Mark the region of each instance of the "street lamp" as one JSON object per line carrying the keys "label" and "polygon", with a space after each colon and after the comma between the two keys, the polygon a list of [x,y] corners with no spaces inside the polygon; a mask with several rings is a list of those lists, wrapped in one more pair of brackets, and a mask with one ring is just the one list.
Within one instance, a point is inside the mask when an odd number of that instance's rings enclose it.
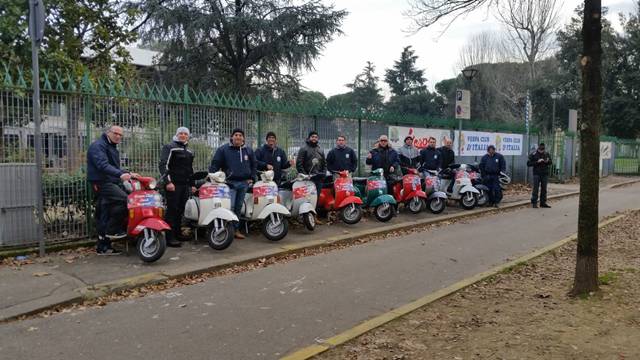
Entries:
{"label": "street lamp", "polygon": [[555,91],[550,95],[553,100],[552,113],[552,120],[551,127],[552,133],[555,132],[555,122],[556,104],[556,100],[561,96]]}
{"label": "street lamp", "polygon": [[[478,71],[477,69],[470,67],[464,68],[461,72],[463,76],[467,81],[467,85],[470,85],[471,80],[477,75]],[[458,156],[462,156],[462,118],[459,118],[458,131]]]}

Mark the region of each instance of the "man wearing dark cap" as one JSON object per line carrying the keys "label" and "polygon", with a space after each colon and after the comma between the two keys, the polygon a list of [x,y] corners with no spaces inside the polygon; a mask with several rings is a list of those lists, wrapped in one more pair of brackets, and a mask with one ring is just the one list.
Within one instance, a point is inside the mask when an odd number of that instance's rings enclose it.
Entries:
{"label": "man wearing dark cap", "polygon": [[499,183],[499,178],[500,172],[506,171],[506,163],[504,157],[499,153],[497,153],[494,145],[488,145],[487,152],[482,158],[479,166],[482,178],[485,184],[489,189],[489,204],[497,208],[502,198],[502,190]]}
{"label": "man wearing dark cap", "polygon": [[[305,145],[301,147],[297,155],[296,162],[296,170],[300,173],[312,175],[319,174],[325,174],[327,170],[325,156],[323,149],[318,144],[319,137],[317,131],[311,131],[309,134]],[[318,179],[319,176],[313,179],[319,195],[320,194],[322,179]]]}
{"label": "man wearing dark cap", "polygon": [[546,202],[547,198],[547,188],[549,169],[552,163],[552,159],[548,152],[545,151],[545,143],[540,143],[536,151],[530,154],[527,163],[528,167],[533,167],[533,189],[531,199],[532,207],[537,209],[538,193],[540,187],[540,207],[545,208],[551,208]]}
{"label": "man wearing dark cap", "polygon": [[269,170],[274,170],[274,181],[280,186],[282,175],[282,170],[288,169],[291,165],[287,159],[287,156],[283,149],[277,147],[277,140],[275,132],[268,132],[266,136],[266,143],[260,148],[256,150],[255,154],[257,162],[257,168],[262,171]]}
{"label": "man wearing dark cap", "polygon": [[[254,153],[251,148],[245,146],[245,138],[243,129],[236,128],[232,131],[230,143],[223,145],[216,150],[209,167],[209,172],[215,172],[221,170],[225,172],[228,181],[232,188],[230,194],[234,213],[240,218],[243,201],[249,186],[256,177],[256,172],[257,162]],[[240,223],[235,223],[236,229],[235,237],[242,240],[244,237],[239,230]]]}

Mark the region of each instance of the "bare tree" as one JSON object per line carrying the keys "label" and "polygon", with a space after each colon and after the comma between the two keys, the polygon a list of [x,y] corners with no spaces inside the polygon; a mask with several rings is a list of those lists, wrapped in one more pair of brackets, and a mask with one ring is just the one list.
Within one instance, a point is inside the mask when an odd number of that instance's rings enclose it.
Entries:
{"label": "bare tree", "polygon": [[497,13],[496,17],[507,27],[510,39],[511,39],[521,58],[529,64],[530,80],[536,79],[535,63],[548,54],[552,47],[554,42],[554,35],[557,29],[559,14],[559,5],[557,0],[500,0],[497,7]]}
{"label": "bare tree", "polygon": [[494,31],[484,31],[473,35],[468,39],[464,46],[460,49],[458,67],[461,69],[471,66],[483,64],[506,62],[512,59],[509,49],[505,44],[505,40],[503,35]]}
{"label": "bare tree", "polygon": [[[602,24],[602,11],[601,0],[585,0],[582,35],[583,41],[583,51],[580,61],[582,72],[581,110],[582,114],[579,127],[581,142],[580,170],[581,168],[580,185],[578,227],[578,243],[574,285],[571,293],[575,295],[587,293],[598,289],[597,275],[598,271],[598,209],[599,181],[598,174],[599,144],[599,129],[601,125],[602,109],[602,91],[601,66],[602,46],[601,42]],[[471,12],[485,4],[508,0],[410,0],[411,10],[406,14],[411,16],[418,30],[432,25],[442,19],[449,17],[451,22],[460,15]]]}

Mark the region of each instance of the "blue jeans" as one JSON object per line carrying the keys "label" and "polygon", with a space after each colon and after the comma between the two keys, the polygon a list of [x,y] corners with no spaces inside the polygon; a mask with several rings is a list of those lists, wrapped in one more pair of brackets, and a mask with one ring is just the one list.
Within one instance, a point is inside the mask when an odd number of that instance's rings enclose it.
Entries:
{"label": "blue jeans", "polygon": [[502,199],[502,189],[499,182],[499,176],[495,174],[487,174],[482,177],[484,184],[488,187],[489,191],[488,190],[489,202],[491,204],[498,204]]}
{"label": "blue jeans", "polygon": [[[249,187],[249,185],[246,180],[244,181],[228,181],[231,186],[230,195],[232,207],[232,210],[240,220],[242,214],[241,212],[245,196]],[[237,230],[240,226],[240,221],[234,224]]]}

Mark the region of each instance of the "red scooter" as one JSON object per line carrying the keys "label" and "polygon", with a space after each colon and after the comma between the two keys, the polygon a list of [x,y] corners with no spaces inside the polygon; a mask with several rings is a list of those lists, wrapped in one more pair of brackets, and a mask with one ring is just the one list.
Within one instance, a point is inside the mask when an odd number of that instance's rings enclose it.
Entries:
{"label": "red scooter", "polygon": [[406,208],[408,208],[411,213],[416,214],[422,211],[426,203],[427,197],[421,186],[421,179],[416,168],[405,168],[405,174],[402,178],[397,180],[393,185],[393,195],[398,203],[404,203]]}
{"label": "red scooter", "polygon": [[355,224],[359,222],[363,215],[362,205],[363,203],[362,199],[355,195],[356,193],[352,178],[348,170],[344,170],[334,174],[338,175],[334,178],[332,187],[323,187],[318,200],[318,207],[326,211],[338,211],[341,220],[347,224]]}
{"label": "red scooter", "polygon": [[159,259],[164,253],[166,249],[166,241],[164,231],[168,231],[172,228],[163,220],[164,207],[162,197],[156,190],[156,180],[150,177],[137,177],[124,182],[124,186],[128,193],[127,205],[128,211],[127,234],[130,239],[136,239],[136,249],[140,259],[146,262],[153,262]]}

